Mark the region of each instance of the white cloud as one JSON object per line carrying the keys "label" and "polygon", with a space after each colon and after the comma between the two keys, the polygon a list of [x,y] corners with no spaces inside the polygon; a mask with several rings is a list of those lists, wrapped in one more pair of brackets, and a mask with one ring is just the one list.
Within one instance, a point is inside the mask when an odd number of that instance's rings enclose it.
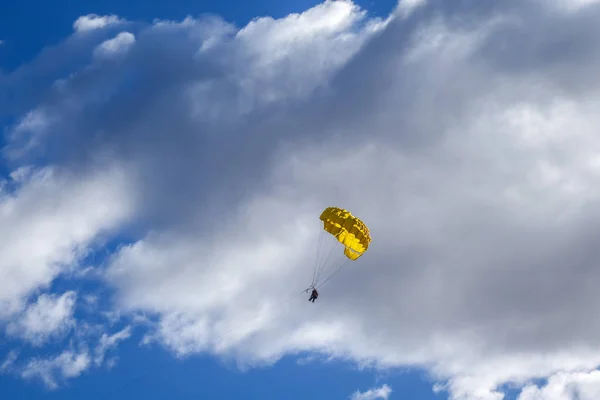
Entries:
{"label": "white cloud", "polygon": [[[131,336],[131,327],[127,326],[119,331],[109,334],[105,331],[106,327],[102,324],[91,324],[82,319],[78,325],[69,341],[68,348],[58,355],[50,356],[42,356],[36,355],[26,358],[20,363],[15,363],[19,354],[17,350],[10,351],[0,367],[0,373],[14,373],[25,379],[39,379],[50,389],[58,389],[66,380],[76,378],[92,367],[100,367],[104,366],[110,369],[116,365],[118,358],[115,351],[119,344]],[[93,351],[89,351],[90,344],[96,342]]]}
{"label": "white cloud", "polygon": [[99,299],[99,297],[97,295],[89,294],[82,297],[87,307],[91,310],[95,309],[98,303]]}
{"label": "white cloud", "polygon": [[91,364],[91,359],[87,351],[76,352],[68,350],[55,357],[51,358],[40,358],[30,361],[21,372],[21,376],[26,379],[32,379],[36,378],[41,379],[44,384],[50,389],[56,389],[61,381],[77,377],[83,373]]}
{"label": "white cloud", "polygon": [[124,22],[123,20],[119,18],[115,15],[100,16],[96,14],[90,14],[88,15],[79,17],[73,24],[73,29],[77,32],[83,32],[90,31],[103,28],[107,26],[112,25],[118,24]]}
{"label": "white cloud", "polygon": [[122,32],[113,38],[105,41],[99,45],[94,49],[94,53],[95,57],[104,58],[111,58],[120,55],[122,55],[128,51],[135,42],[135,37],[132,33],[128,32]]}
{"label": "white cloud", "polygon": [[[271,61],[301,48],[303,44],[314,47],[316,41],[336,39],[336,37],[349,35],[357,22],[365,18],[366,12],[361,10],[358,6],[347,0],[332,1],[326,0],[325,2],[300,14],[290,14],[286,18],[275,20],[270,17],[259,18],[252,21],[238,32],[236,36],[243,41],[246,47],[259,53],[263,53],[270,58],[265,64]],[[347,39],[352,39],[352,36],[347,36]]]}
{"label": "white cloud", "polygon": [[390,395],[392,391],[391,387],[385,384],[380,387],[370,389],[364,392],[357,391],[351,396],[351,400],[388,400]]}
{"label": "white cloud", "polygon": [[111,335],[107,335],[106,333],[103,333],[95,350],[94,362],[97,366],[101,365],[104,361],[106,353],[117,346],[119,342],[125,340],[131,336],[131,327],[128,326],[122,330]]}
{"label": "white cloud", "polygon": [[12,336],[17,336],[34,345],[39,346],[45,343],[50,337],[64,334],[75,325],[73,314],[77,296],[75,292],[69,291],[60,296],[53,294],[43,294],[38,297],[35,303],[31,304],[16,321],[10,322],[7,327],[7,333]]}
{"label": "white cloud", "polygon": [[[112,155],[107,161],[128,168],[120,187],[102,180],[102,191],[78,178],[54,189],[61,221],[86,214],[88,202],[103,210],[65,228],[60,235],[44,235],[39,241],[50,248],[31,263],[29,245],[5,269],[0,258],[0,273],[22,274],[21,265],[50,265],[74,262],[73,246],[86,247],[102,229],[119,227],[127,217],[136,216],[137,239],[119,249],[107,262],[106,281],[115,288],[119,315],[153,315],[145,342],[158,341],[180,356],[201,352],[233,356],[243,365],[273,363],[286,354],[317,353],[379,368],[425,366],[455,400],[502,399],[501,384],[529,385],[533,378],[556,377],[551,389],[528,386],[522,397],[565,390],[559,378],[590,371],[600,365],[599,317],[588,311],[598,300],[596,264],[600,193],[598,115],[600,92],[596,77],[600,60],[598,8],[590,5],[586,14],[552,12],[549,5],[534,1],[510,1],[476,6],[452,0],[420,3],[418,11],[383,21],[373,20],[349,2],[327,2],[304,13],[277,20],[262,17],[231,36],[232,27],[190,19],[178,24],[157,23],[136,33],[136,52],[122,54],[127,63],[84,69],[52,95],[52,119],[43,129],[54,134],[35,136],[46,158],[67,169],[90,170],[88,155],[100,152]],[[369,225],[375,242],[365,256],[345,269],[321,291],[317,304],[310,304],[301,292],[311,281],[321,209],[333,204],[351,209]],[[0,296],[16,300],[59,274],[42,269],[38,279],[16,279],[5,289],[0,278]],[[15,226],[41,207],[30,207],[5,226]],[[90,228],[57,244],[51,243],[83,226]],[[69,201],[77,191],[94,194]],[[35,200],[52,197],[35,191]],[[34,219],[48,222],[50,212]],[[35,186],[36,174],[23,187]]]}
{"label": "white cloud", "polygon": [[558,9],[562,11],[571,12],[578,12],[584,9],[597,4],[599,0],[554,0],[548,3],[554,6]]}
{"label": "white cloud", "polygon": [[547,384],[540,388],[535,385],[529,385],[525,387],[519,396],[517,400],[595,400],[600,398],[600,371],[583,372],[561,373],[551,376],[548,380]]}
{"label": "white cloud", "polygon": [[401,16],[406,18],[412,14],[416,10],[420,7],[424,6],[426,4],[426,0],[399,0],[397,8],[397,12],[399,12]]}
{"label": "white cloud", "polygon": [[131,201],[128,194],[126,177],[120,169],[111,167],[107,170],[76,175],[59,168],[47,168],[35,171],[24,181],[8,182],[17,186],[14,191],[0,191],[0,264],[0,318],[5,318],[21,310],[26,297],[36,289],[46,287],[57,275],[70,271],[84,253],[84,249],[102,234],[106,234],[118,227],[131,215]]}
{"label": "white cloud", "polygon": [[[236,62],[224,65],[225,80],[199,80],[186,90],[194,117],[202,121],[224,121],[237,114],[243,116],[259,108],[274,106],[301,98],[305,98],[319,88],[371,38],[385,26],[385,22],[378,19],[366,21],[366,13],[349,1],[333,1],[329,0],[300,14],[293,14],[278,20],[268,17],[255,19],[238,31],[232,42],[223,44],[225,48],[231,46],[235,48]],[[205,38],[202,47],[209,43],[210,52],[200,52],[198,57],[211,57],[211,52],[219,52],[223,47],[215,48],[215,43]],[[232,102],[231,91],[224,89],[233,84],[236,98]],[[215,39],[222,43],[222,37],[218,32]]]}
{"label": "white cloud", "polygon": [[13,349],[6,355],[0,366],[0,373],[5,373],[9,371],[13,368],[13,366],[19,355],[18,351]]}
{"label": "white cloud", "polygon": [[17,148],[6,147],[2,149],[3,154],[9,158],[13,159],[18,157],[35,147],[39,143],[38,139],[44,135],[47,127],[51,121],[51,117],[47,111],[43,109],[35,109],[28,112],[10,132],[9,135],[9,139],[13,141],[18,140],[22,141],[24,144]]}

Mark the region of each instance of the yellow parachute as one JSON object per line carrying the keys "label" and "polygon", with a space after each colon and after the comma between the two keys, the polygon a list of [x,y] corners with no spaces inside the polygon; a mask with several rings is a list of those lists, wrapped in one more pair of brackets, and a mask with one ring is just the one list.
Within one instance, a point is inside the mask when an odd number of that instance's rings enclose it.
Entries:
{"label": "yellow parachute", "polygon": [[[317,250],[317,261],[314,268],[313,277],[311,288],[316,288],[321,286],[331,278],[336,273],[349,261],[355,261],[367,251],[371,242],[371,237],[369,229],[360,219],[351,214],[348,210],[337,207],[327,207],[320,216],[320,220],[324,223],[319,240],[319,246]],[[322,250],[327,239],[323,237],[326,232],[332,235],[329,245],[330,249],[328,255],[324,255]],[[339,250],[340,242],[344,247],[343,255]],[[343,260],[338,261],[334,259],[336,255],[340,256]]]}
{"label": "yellow parachute", "polygon": [[324,230],[335,236],[337,240],[345,246],[344,254],[351,260],[356,260],[367,250],[371,241],[370,232],[367,226],[359,219],[354,216],[347,210],[336,207],[329,207],[322,212],[320,219],[324,224]]}

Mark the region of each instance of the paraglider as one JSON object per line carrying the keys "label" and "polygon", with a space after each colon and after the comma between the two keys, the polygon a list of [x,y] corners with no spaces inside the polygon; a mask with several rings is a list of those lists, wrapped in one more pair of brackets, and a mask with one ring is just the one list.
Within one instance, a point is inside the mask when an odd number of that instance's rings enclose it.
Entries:
{"label": "paraglider", "polygon": [[310,302],[311,301],[314,303],[318,296],[319,295],[317,290],[315,289],[317,288],[313,288],[311,295],[308,301]]}
{"label": "paraglider", "polygon": [[[327,207],[320,216],[320,219],[323,223],[323,230],[319,239],[319,246],[317,250],[317,261],[313,275],[313,281],[307,292],[312,288],[313,290],[309,299],[314,303],[318,296],[317,288],[321,286],[326,282],[349,261],[355,261],[367,251],[371,242],[370,232],[367,226],[358,218],[351,214],[348,210],[337,207]],[[325,279],[321,281],[323,271],[329,268],[324,264],[329,264],[332,255],[338,251],[339,244],[344,245],[343,259],[339,266],[325,275]],[[323,244],[323,239],[324,233],[330,234],[333,240],[331,252],[323,263],[319,263],[321,249]]]}

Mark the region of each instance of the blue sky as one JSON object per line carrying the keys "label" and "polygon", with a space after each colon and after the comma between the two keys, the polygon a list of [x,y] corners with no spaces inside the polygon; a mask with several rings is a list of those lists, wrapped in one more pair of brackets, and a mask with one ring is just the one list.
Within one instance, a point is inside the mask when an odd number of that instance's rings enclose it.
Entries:
{"label": "blue sky", "polygon": [[[596,260],[600,190],[598,123],[600,48],[600,6],[594,1],[507,1],[503,3],[417,0],[260,2],[219,2],[85,3],[71,1],[14,3],[0,17],[0,277],[0,394],[7,399],[148,398],[422,400],[597,400],[600,395],[600,351]],[[315,305],[306,302],[317,251],[329,273],[344,259],[336,241],[318,245],[320,212],[331,204],[347,208],[368,224],[374,241],[364,257],[343,266],[323,288]]]}

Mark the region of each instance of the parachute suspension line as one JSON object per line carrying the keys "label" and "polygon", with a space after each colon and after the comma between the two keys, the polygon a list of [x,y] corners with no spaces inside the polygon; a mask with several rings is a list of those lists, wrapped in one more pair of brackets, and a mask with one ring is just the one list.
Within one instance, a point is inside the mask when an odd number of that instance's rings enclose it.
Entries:
{"label": "parachute suspension line", "polygon": [[316,254],[316,258],[315,267],[314,267],[312,280],[311,287],[314,287],[316,281],[318,268],[319,266],[320,255],[324,237],[325,235],[325,231],[321,229],[319,236],[318,245]]}
{"label": "parachute suspension line", "polygon": [[316,288],[320,288],[322,286],[328,281],[338,272],[351,260],[347,259],[336,268],[323,282],[316,287]]}
{"label": "parachute suspension line", "polygon": [[330,263],[331,259],[335,253],[340,250],[336,247],[336,243],[332,243],[331,247],[327,256],[324,261],[317,266],[318,269],[316,279],[312,284],[317,285],[320,280],[322,274],[326,267]]}
{"label": "parachute suspension line", "polygon": [[336,268],[335,267],[338,263],[338,256],[339,256],[335,250],[329,254],[329,255],[325,263],[322,265],[315,283],[316,284],[318,285],[321,280],[322,280],[323,276],[328,276],[332,269]]}
{"label": "parachute suspension line", "polygon": [[318,281],[323,269],[329,258],[331,254],[336,248],[330,245],[330,254],[326,255],[324,254],[326,250],[327,246],[327,242],[325,239],[326,233],[323,229],[320,234],[321,238],[320,243],[318,259],[317,263],[314,269],[313,281],[310,288],[314,288]]}

